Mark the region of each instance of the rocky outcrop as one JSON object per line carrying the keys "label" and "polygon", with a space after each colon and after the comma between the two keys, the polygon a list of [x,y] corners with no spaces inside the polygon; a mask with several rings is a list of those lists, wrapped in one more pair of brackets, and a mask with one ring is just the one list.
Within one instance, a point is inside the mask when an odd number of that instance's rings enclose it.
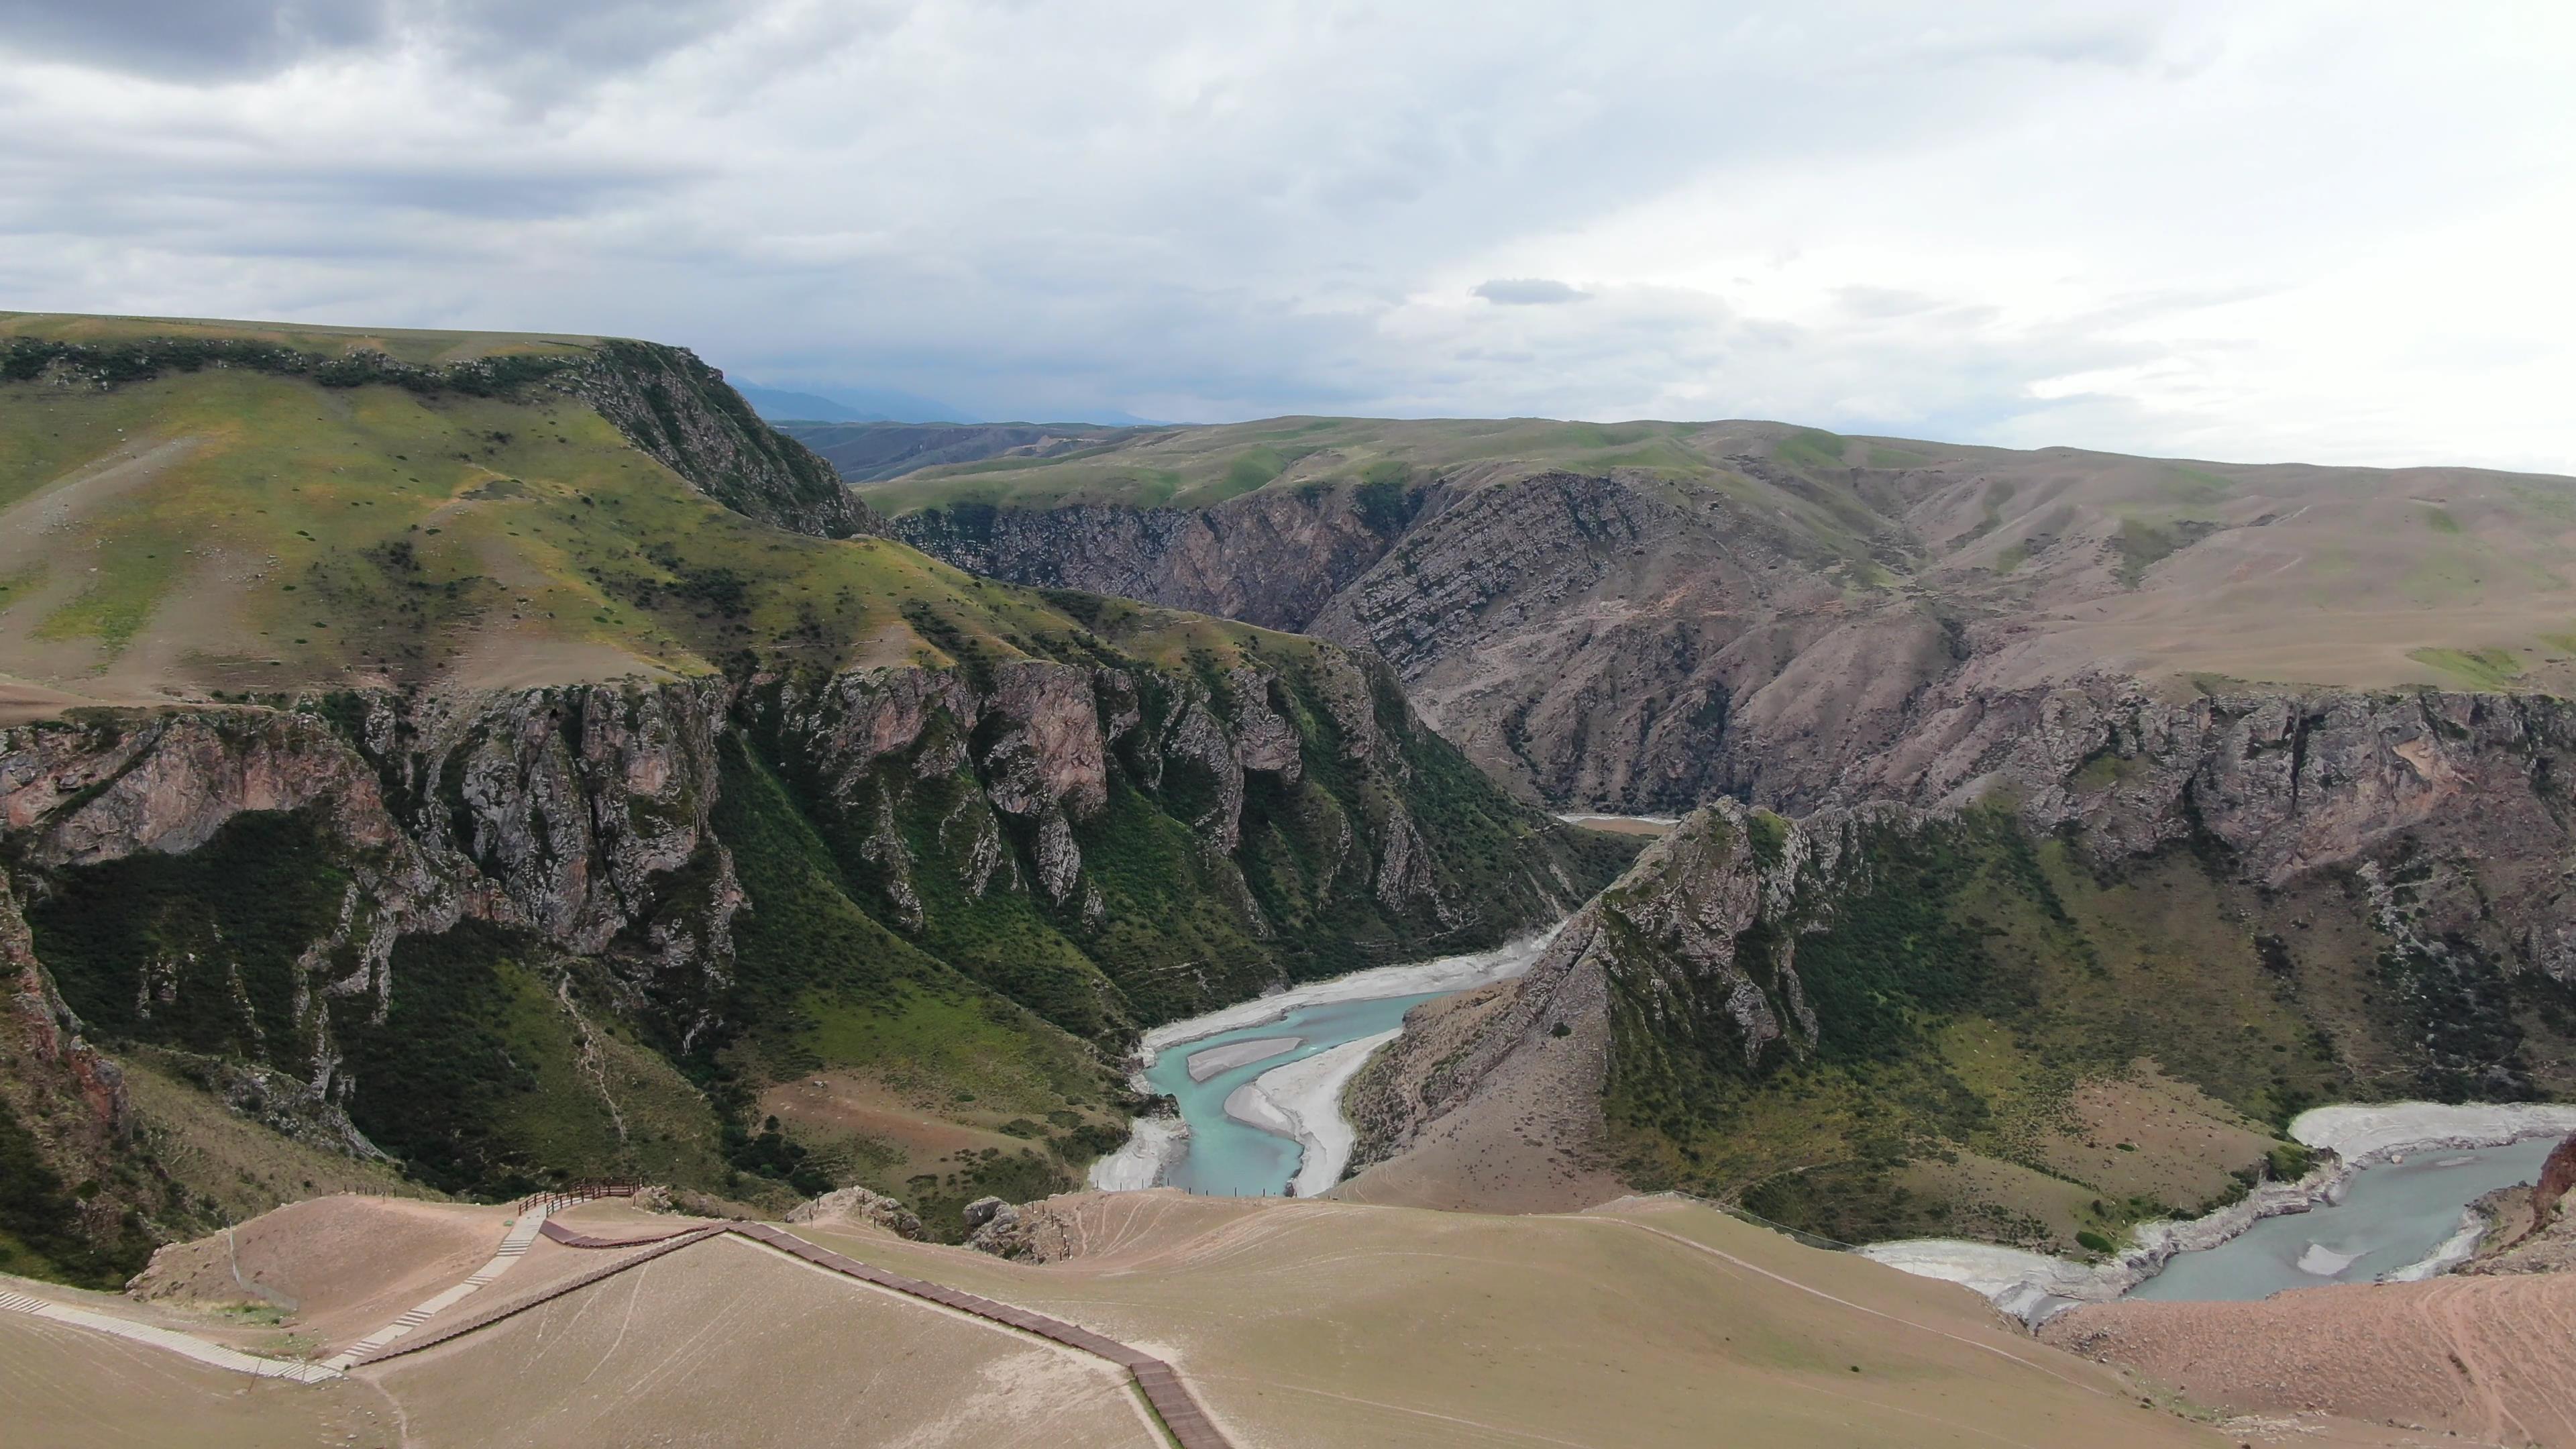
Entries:
{"label": "rocky outcrop", "polygon": [[613,338],[596,344],[586,364],[567,373],[568,385],[634,443],[711,498],[737,512],[793,531],[835,538],[883,532],[882,524],[825,462],[804,445],[769,428],[715,370],[686,349]]}
{"label": "rocky outcrop", "polygon": [[1054,1198],[1015,1205],[994,1196],[969,1203],[963,1212],[967,1231],[965,1246],[997,1257],[1036,1264],[1062,1261],[1075,1255],[1082,1236],[1078,1213]]}
{"label": "rocky outcrop", "polygon": [[[1904,749],[1853,768],[1822,792],[1831,803],[1796,819],[1722,800],[1693,814],[1568,923],[1539,965],[1493,999],[1431,1014],[1359,1078],[1352,1104],[1364,1162],[1391,1157],[1521,1077],[1556,1071],[1558,1026],[1608,1042],[1596,1081],[1635,1151],[1685,1179],[1705,1160],[1711,1189],[1737,1188],[1798,1161],[1837,1161],[1828,1147],[1741,1153],[1743,1115],[1778,1093],[1814,1094],[1814,1072],[1867,1085],[1889,1062],[1957,1081],[1929,1026],[1960,1012],[2003,1023],[2034,1056],[2052,1012],[2121,1044],[2090,1069],[2116,1077],[2136,1058],[2201,1062],[2202,1080],[2247,1102],[2262,1077],[2231,1073],[2194,1022],[2129,1008],[2119,993],[2154,989],[2155,958],[2181,952],[2212,978],[2223,969],[2288,1011],[2290,1032],[2352,1092],[2408,1090],[2439,1098],[2517,1099],[2566,1089],[2548,1013],[2570,984],[2566,948],[2575,907],[2558,876],[2576,806],[2556,761],[2576,740],[2576,708],[2552,700],[2453,694],[2215,695],[2176,703],[2109,681],[1930,708],[1931,727]],[[2219,933],[2127,915],[2077,917],[2051,884],[2037,853],[2061,846],[2096,891],[2142,879],[2162,908],[2226,922]],[[1950,1107],[1879,1102],[1919,1144],[1853,1131],[1846,1152],[1887,1165],[1908,1160],[1922,1140],[1989,1120],[1960,1085]],[[2358,1031],[2308,1016],[2312,997],[2373,1007]],[[1822,942],[1835,947],[1824,992],[1810,965]],[[1998,1139],[1989,1152],[2034,1152]]]}
{"label": "rocky outcrop", "polygon": [[88,1272],[83,1258],[128,1238],[125,1212],[158,1208],[158,1194],[148,1183],[106,1191],[133,1126],[122,1069],[85,1039],[83,1026],[32,949],[27,928],[4,873],[0,873],[0,984],[9,994],[0,1018],[0,1156],[12,1178],[0,1219],[19,1240],[53,1255],[57,1271]]}
{"label": "rocky outcrop", "polygon": [[[1153,1021],[1222,1004],[1347,961],[1354,921],[1385,951],[1418,954],[1483,943],[1563,909],[1616,867],[1614,856],[1495,791],[1407,711],[1383,667],[1306,642],[1185,672],[1089,642],[1073,661],[1023,656],[946,670],[907,666],[457,695],[363,690],[240,706],[81,717],[0,731],[0,864],[66,965],[47,977],[14,906],[0,915],[21,955],[16,1015],[27,1040],[0,1079],[83,1099],[98,1157],[119,1131],[115,1065],[81,1044],[81,1027],[188,1055],[200,1084],[286,1135],[361,1157],[416,1156],[392,1062],[428,1031],[515,1083],[528,1075],[529,1012],[574,1019],[596,1091],[614,1091],[601,1061],[638,1044],[695,1060],[790,1011],[803,961],[772,953],[755,981],[738,949],[746,918],[792,935],[839,890],[894,936],[860,937],[850,973],[990,996],[984,1010],[1001,1029],[1035,1033],[1040,1018],[1110,1050]],[[516,1170],[469,1119],[432,1144],[449,1175]],[[491,971],[503,957],[549,998],[541,1009],[459,993],[513,989]],[[225,871],[256,873],[271,900],[241,900]],[[739,1149],[789,1159],[767,1135]]]}
{"label": "rocky outcrop", "polygon": [[801,1204],[786,1213],[788,1223],[860,1223],[878,1227],[907,1239],[923,1240],[925,1236],[920,1217],[898,1201],[863,1187],[853,1186],[835,1190]]}
{"label": "rocky outcrop", "polygon": [[[1316,634],[1377,652],[1396,666],[1423,711],[1485,768],[1552,803],[1640,810],[1686,808],[1715,793],[1744,789],[1763,753],[1820,725],[1818,679],[1783,676],[1805,651],[1866,668],[1873,692],[1893,701],[1954,665],[1949,636],[1928,617],[1843,618],[1839,584],[1820,573],[1833,560],[1771,514],[1716,493],[1690,498],[1655,478],[1488,466],[1420,485],[1342,485],[1260,490],[1202,510],[1127,509],[1081,504],[1035,511],[957,504],[895,519],[896,535],[958,565],[1016,582],[1089,589]],[[1761,741],[1743,733],[1742,719],[1777,715]],[[1835,689],[1832,720],[1855,713]]]}
{"label": "rocky outcrop", "polygon": [[1904,829],[1912,812],[1883,808],[1794,823],[1721,800],[1646,848],[1626,876],[1569,918],[1527,974],[1438,1017],[1436,1029],[1400,1036],[1355,1082],[1348,1110],[1360,1137],[1353,1161],[1364,1166],[1401,1153],[1431,1123],[1462,1108],[1498,1074],[1532,1067],[1578,1030],[1606,1031],[1616,999],[1627,1011],[1618,1028],[1679,1050],[1715,1049],[1747,1073],[1813,1052],[1819,1028],[1795,968],[1797,935],[1829,912],[1828,900],[1860,868],[1865,834],[1876,825]]}
{"label": "rocky outcrop", "polygon": [[2576,1186],[2576,1135],[2571,1135],[2556,1146],[2544,1163],[2531,1195],[2531,1232],[2539,1232],[2555,1221],[2563,1198],[2571,1186]]}
{"label": "rocky outcrop", "polygon": [[34,953],[27,928],[4,876],[0,876],[0,978],[9,985],[8,1051],[18,1070],[14,1077],[0,1080],[27,1093],[22,1108],[42,1097],[73,1104],[69,1113],[40,1112],[63,1137],[57,1148],[86,1161],[104,1161],[108,1147],[129,1128],[129,1111],[121,1069],[85,1041],[81,1024]]}
{"label": "rocky outcrop", "polygon": [[1126,509],[1080,505],[1042,511],[959,504],[908,515],[893,525],[893,536],[962,567],[1015,582],[1130,597],[1281,629],[1306,631],[1339,592],[1379,562],[1424,497],[1400,489],[1357,485],[1332,489],[1262,491],[1204,509]]}

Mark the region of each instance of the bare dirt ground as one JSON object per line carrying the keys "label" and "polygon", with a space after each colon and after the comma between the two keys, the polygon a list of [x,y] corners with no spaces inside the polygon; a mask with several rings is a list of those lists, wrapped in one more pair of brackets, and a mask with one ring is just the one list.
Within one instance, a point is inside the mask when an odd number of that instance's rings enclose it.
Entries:
{"label": "bare dirt ground", "polygon": [[2288,1291],[2255,1303],[2120,1302],[2076,1308],[2048,1322],[2042,1340],[2087,1356],[2134,1367],[2194,1401],[2240,1413],[2280,1414],[2314,1409],[2369,1424],[2459,1437],[2480,1444],[2576,1446],[2576,1379],[2568,1374],[2569,1344],[2576,1339],[2576,1276],[2541,1274],[2494,1278],[2447,1278],[2412,1284],[2348,1285]]}
{"label": "bare dirt ground", "polygon": [[821,1147],[843,1145],[865,1156],[900,1152],[903,1160],[884,1174],[893,1179],[954,1171],[963,1158],[987,1149],[1012,1154],[1028,1144],[1025,1140],[962,1120],[953,1104],[943,1114],[917,1092],[902,1091],[863,1071],[837,1070],[805,1075],[763,1091],[756,1110],[792,1125],[799,1140]]}
{"label": "bare dirt ground", "polygon": [[336,1446],[340,1449],[374,1449],[399,1443],[393,1406],[372,1387],[353,1383],[310,1385],[258,1379],[204,1365],[153,1347],[18,1313],[0,1312],[0,1442],[32,1449],[76,1445],[88,1449],[285,1449],[289,1446]]}
{"label": "bare dirt ground", "polygon": [[1235,1442],[1249,1449],[1367,1445],[1375,1449],[1707,1446],[2204,1445],[2232,1442],[2152,1407],[2117,1373],[2030,1342],[1964,1289],[1909,1277],[1847,1255],[1815,1252],[1687,1201],[1631,1199],[1582,1215],[1508,1217],[1369,1207],[1327,1200],[1255,1204],[1156,1191],[1054,1198],[1076,1251],[1047,1266],[998,1261],[972,1252],[814,1226],[813,1237],[879,1264],[1074,1321],[1170,1359]]}
{"label": "bare dirt ground", "polygon": [[66,709],[100,702],[90,697],[0,674],[0,727],[57,717]]}
{"label": "bare dirt ground", "polygon": [[846,1444],[930,1449],[1029,1445],[1060,1449],[1151,1449],[1157,1439],[1122,1371],[1107,1363],[841,1278],[730,1236],[682,1250],[445,1344],[359,1372],[403,1403],[412,1448],[640,1444],[695,1446]]}
{"label": "bare dirt ground", "polygon": [[282,1328],[331,1349],[342,1348],[469,1276],[491,1259],[505,1234],[509,1209],[350,1195],[314,1199],[282,1207],[226,1232],[161,1250],[133,1290],[141,1301],[177,1309],[205,1309],[262,1301],[285,1311]]}
{"label": "bare dirt ground", "polygon": [[445,683],[466,690],[510,690],[635,678],[662,683],[675,677],[668,671],[606,642],[555,637],[502,626],[477,630],[446,673]]}
{"label": "bare dirt ground", "polygon": [[[1599,1100],[1608,1044],[1607,1020],[1594,1014],[1569,1014],[1570,1035],[1519,1050],[1503,1067],[1488,1075],[1465,1104],[1428,1125],[1404,1152],[1340,1184],[1331,1195],[1344,1201],[1413,1207],[1514,1213],[1578,1211],[1623,1196],[1629,1191],[1610,1170],[1600,1143]],[[1407,1026],[1430,1040],[1471,1027],[1473,1013],[1491,1010],[1505,998],[1501,991],[1482,991],[1455,999]]]}

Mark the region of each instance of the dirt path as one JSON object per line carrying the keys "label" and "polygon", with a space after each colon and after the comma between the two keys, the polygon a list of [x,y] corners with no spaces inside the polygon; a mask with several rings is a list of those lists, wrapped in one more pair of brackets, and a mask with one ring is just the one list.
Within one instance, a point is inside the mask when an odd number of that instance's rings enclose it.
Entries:
{"label": "dirt path", "polygon": [[41,559],[57,545],[50,535],[65,529],[92,508],[153,481],[199,446],[197,437],[182,437],[147,447],[122,449],[104,460],[97,460],[0,510],[0,572],[10,571]]}
{"label": "dirt path", "polygon": [[327,1366],[255,1356],[212,1344],[182,1333],[0,1289],[0,1311],[14,1311],[93,1330],[172,1352],[211,1366],[262,1377],[287,1379],[303,1383],[317,1383],[341,1377],[339,1370]]}
{"label": "dirt path", "polygon": [[1106,1360],[1126,1370],[1180,1449],[1234,1449],[1167,1362],[1076,1325],[983,1297],[875,1268],[766,1224],[729,1222],[699,1225],[655,1234],[604,1237],[582,1234],[547,1220],[534,1230],[553,1242],[576,1249],[623,1250],[651,1246],[598,1270],[558,1284],[546,1292],[482,1315],[382,1345],[354,1358],[356,1364],[369,1365],[428,1349],[591,1285],[627,1269],[725,1234],[740,1237],[848,1278],[1011,1329]]}

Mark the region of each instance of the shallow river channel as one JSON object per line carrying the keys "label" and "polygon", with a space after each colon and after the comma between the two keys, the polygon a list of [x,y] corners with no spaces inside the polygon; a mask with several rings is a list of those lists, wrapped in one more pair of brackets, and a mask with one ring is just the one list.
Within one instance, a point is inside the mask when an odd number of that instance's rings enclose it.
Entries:
{"label": "shallow river channel", "polygon": [[[1280,1195],[1298,1170],[1304,1152],[1297,1141],[1232,1117],[1225,1109],[1228,1098],[1268,1072],[1342,1044],[1395,1029],[1412,1007],[1448,993],[1432,993],[1323,1003],[1295,1008],[1280,1018],[1172,1045],[1144,1073],[1153,1090],[1176,1098],[1189,1131],[1185,1151],[1164,1171],[1164,1184],[1214,1195]],[[1190,1064],[1231,1044],[1282,1042],[1277,1053],[1193,1081]]]}
{"label": "shallow river channel", "polygon": [[2173,1300],[2252,1300],[2289,1288],[2371,1280],[2429,1258],[2457,1231],[2465,1205],[2493,1189],[2534,1180],[2557,1139],[2542,1137],[2502,1146],[2471,1149],[2428,1148],[2401,1161],[2362,1168],[2339,1203],[2263,1220],[2218,1247],[2177,1255],[2157,1274],[2130,1291],[2130,1298]]}
{"label": "shallow river channel", "polygon": [[[1537,961],[1553,929],[1491,950],[1368,970],[1242,1003],[1147,1033],[1146,1089],[1176,1099],[1182,1133],[1140,1122],[1137,1140],[1094,1168],[1093,1185],[1116,1190],[1162,1185],[1213,1195],[1282,1196],[1305,1173],[1301,1191],[1320,1192],[1335,1182],[1352,1140],[1339,1112],[1339,1088],[1374,1049],[1371,1038],[1391,1039],[1412,1007],[1520,974]],[[1312,1060],[1346,1046],[1331,1061]]]}

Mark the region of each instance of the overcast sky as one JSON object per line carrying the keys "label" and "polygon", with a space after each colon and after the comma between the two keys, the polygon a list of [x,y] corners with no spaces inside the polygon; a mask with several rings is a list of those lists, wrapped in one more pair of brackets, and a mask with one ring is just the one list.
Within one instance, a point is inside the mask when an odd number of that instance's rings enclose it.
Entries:
{"label": "overcast sky", "polygon": [[0,0],[0,307],[633,334],[690,345],[737,377],[785,387],[897,387],[994,418],[1103,411],[1204,421],[1288,413],[1786,419],[1855,431],[2252,460],[2476,463],[2576,471],[2576,5],[2535,3],[1616,3],[825,3],[797,0]]}

